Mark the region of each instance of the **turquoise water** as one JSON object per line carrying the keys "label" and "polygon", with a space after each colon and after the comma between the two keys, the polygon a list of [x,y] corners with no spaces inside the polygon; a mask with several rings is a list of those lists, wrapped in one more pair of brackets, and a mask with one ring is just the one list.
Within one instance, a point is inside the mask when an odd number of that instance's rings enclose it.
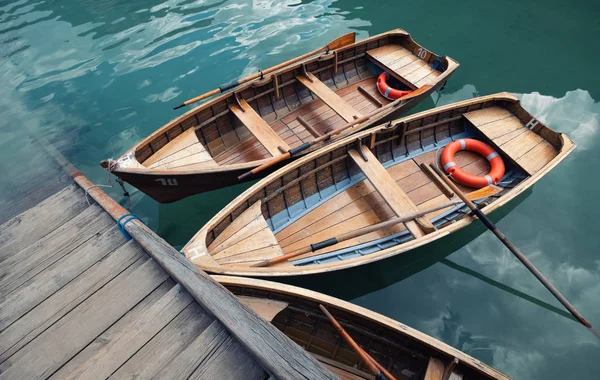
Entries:
{"label": "turquoise water", "polygon": [[[600,182],[595,176],[600,158],[599,119],[600,77],[594,72],[600,57],[596,38],[600,33],[600,4],[596,2],[520,1],[409,2],[405,1],[163,1],[23,1],[0,1],[0,197],[5,204],[40,185],[32,179],[46,172],[48,163],[33,135],[48,139],[93,182],[105,185],[107,177],[98,164],[101,159],[118,156],[133,144],[178,114],[171,106],[230,81],[321,46],[343,33],[357,31],[359,39],[402,26],[418,41],[435,52],[453,57],[462,64],[443,92],[425,101],[417,110],[505,90],[517,93],[525,107],[554,129],[570,134],[579,148],[531,190],[496,216],[502,229],[596,327],[600,326],[600,230],[597,221]],[[595,379],[600,370],[600,344],[589,332],[567,317],[547,291],[482,227],[473,227],[433,246],[366,267],[325,276],[287,281],[330,293],[394,318],[440,339],[519,379]],[[248,185],[242,185],[160,206],[138,191],[132,191],[132,210],[171,243],[180,248],[200,226]],[[123,199],[120,190],[106,189],[115,199]]]}

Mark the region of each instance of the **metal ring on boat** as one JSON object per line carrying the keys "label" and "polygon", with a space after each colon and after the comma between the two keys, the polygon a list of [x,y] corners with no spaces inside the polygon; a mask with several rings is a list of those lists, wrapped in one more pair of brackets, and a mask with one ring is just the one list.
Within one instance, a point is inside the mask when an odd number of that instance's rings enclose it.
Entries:
{"label": "metal ring on boat", "polygon": [[389,74],[387,72],[383,72],[378,76],[377,83],[377,87],[382,96],[390,100],[398,99],[412,92],[412,90],[398,90],[391,87],[386,83],[389,78]]}
{"label": "metal ring on boat", "polygon": [[[499,154],[490,146],[478,140],[466,138],[452,141],[445,147],[441,156],[441,161],[445,171],[457,182],[470,187],[477,188],[481,188],[489,185],[498,183],[504,175],[505,171],[505,166],[503,161]],[[467,150],[475,152],[485,157],[489,161],[491,168],[489,173],[482,176],[478,176],[465,172],[455,163],[454,156],[460,150]]]}

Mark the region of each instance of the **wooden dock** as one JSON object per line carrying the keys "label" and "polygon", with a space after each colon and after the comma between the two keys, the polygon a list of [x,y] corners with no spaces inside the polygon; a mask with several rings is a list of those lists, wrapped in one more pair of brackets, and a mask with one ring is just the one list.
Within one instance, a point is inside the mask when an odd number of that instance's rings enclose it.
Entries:
{"label": "wooden dock", "polygon": [[[128,241],[114,221],[127,212],[70,166],[71,181],[64,181],[62,188],[32,208],[12,218],[0,226],[0,379],[83,378],[88,379],[111,378],[226,379],[325,379],[336,377],[277,329],[240,303],[234,295],[191,264],[176,250],[136,219],[126,223],[125,229],[133,239]],[[87,198],[82,188],[90,190]]]}

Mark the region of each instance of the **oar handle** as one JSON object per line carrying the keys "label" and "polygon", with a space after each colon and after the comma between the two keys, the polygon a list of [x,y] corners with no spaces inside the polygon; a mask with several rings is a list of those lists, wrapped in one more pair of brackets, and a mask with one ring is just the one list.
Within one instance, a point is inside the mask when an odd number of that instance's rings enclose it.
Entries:
{"label": "oar handle", "polygon": [[312,252],[311,246],[308,246],[289,253],[284,255],[279,256],[259,262],[249,266],[254,267],[265,267],[273,265],[287,260],[294,257],[307,253]]}
{"label": "oar handle", "polygon": [[[202,100],[222,92],[224,87],[223,86],[211,91],[196,97],[188,100],[181,104],[173,107],[174,110],[181,108],[188,105]],[[237,81],[231,83],[225,86],[232,86],[228,88],[231,88],[237,86]]]}
{"label": "oar handle", "polygon": [[577,320],[587,328],[593,327],[558,290],[525,256],[497,227],[490,218],[474,205],[458,187],[445,175],[434,165],[430,165],[446,183],[465,203],[487,228],[495,234],[498,238],[527,268],[557,299]]}

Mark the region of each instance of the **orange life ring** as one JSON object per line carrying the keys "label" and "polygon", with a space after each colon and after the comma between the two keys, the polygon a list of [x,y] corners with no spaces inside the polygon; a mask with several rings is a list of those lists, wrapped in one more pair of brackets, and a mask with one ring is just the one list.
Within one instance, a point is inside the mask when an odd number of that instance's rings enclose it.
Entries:
{"label": "orange life ring", "polygon": [[382,96],[390,100],[394,100],[402,97],[412,92],[412,90],[398,90],[391,87],[386,82],[390,75],[386,72],[382,72],[378,77],[377,82],[377,87]]}
{"label": "orange life ring", "polygon": [[[498,183],[504,175],[505,171],[505,166],[503,161],[499,154],[490,146],[480,141],[473,139],[466,138],[454,141],[447,145],[442,152],[441,161],[445,171],[456,181],[464,185],[475,188],[479,188]],[[468,150],[478,153],[487,158],[491,166],[491,170],[487,175],[481,176],[475,176],[464,171],[458,166],[454,160],[454,155],[460,150]]]}

